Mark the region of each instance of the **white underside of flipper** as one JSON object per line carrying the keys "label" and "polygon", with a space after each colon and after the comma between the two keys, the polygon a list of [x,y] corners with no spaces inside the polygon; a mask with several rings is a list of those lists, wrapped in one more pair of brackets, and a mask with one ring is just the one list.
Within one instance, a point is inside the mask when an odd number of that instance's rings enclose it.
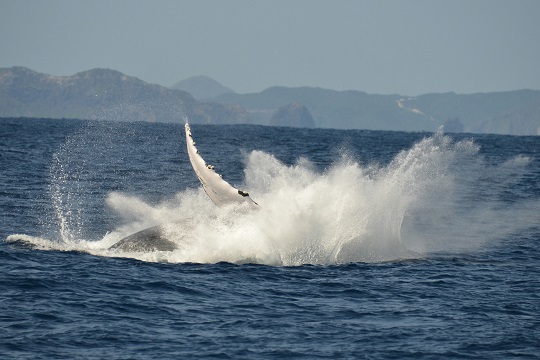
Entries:
{"label": "white underside of flipper", "polygon": [[192,138],[191,130],[188,123],[185,124],[186,141],[189,158],[193,168],[205,191],[212,201],[219,207],[233,203],[248,203],[257,208],[258,204],[251,199],[248,193],[237,189],[230,185],[229,183],[222,179],[221,175],[215,172],[213,166],[207,165],[195,146],[195,142]]}

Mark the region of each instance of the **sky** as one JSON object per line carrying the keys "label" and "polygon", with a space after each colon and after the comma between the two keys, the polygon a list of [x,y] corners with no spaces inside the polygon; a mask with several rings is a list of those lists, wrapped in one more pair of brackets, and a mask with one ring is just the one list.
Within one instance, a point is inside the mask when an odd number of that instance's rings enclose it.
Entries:
{"label": "sky", "polygon": [[258,92],[272,86],[310,86],[338,90],[358,90],[376,94],[397,94],[413,96],[433,92],[471,93],[540,88],[540,0],[291,0],[191,0],[0,0],[0,67],[22,66],[51,75],[69,75],[95,68],[113,69],[148,82],[168,86],[191,76],[206,75],[240,93]]}

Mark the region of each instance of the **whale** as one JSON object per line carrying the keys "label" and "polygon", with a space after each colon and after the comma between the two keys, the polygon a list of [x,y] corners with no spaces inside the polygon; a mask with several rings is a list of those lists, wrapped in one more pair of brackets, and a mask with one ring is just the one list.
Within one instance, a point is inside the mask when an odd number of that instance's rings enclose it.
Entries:
{"label": "whale", "polygon": [[[247,207],[258,210],[259,206],[250,196],[248,192],[236,188],[223,179],[222,175],[216,172],[214,166],[207,164],[200,154],[197,148],[188,122],[185,123],[185,133],[188,156],[192,167],[205,192],[215,205],[219,207],[223,207],[230,204],[247,204]],[[173,251],[178,248],[175,242],[167,238],[163,225],[158,225],[141,230],[121,239],[108,248],[113,251],[134,252],[169,251]]]}
{"label": "whale", "polygon": [[158,225],[137,232],[121,239],[111,246],[110,245],[109,250],[114,250],[126,252],[142,252],[165,251],[173,251],[177,249],[176,243],[166,238],[162,226]]}

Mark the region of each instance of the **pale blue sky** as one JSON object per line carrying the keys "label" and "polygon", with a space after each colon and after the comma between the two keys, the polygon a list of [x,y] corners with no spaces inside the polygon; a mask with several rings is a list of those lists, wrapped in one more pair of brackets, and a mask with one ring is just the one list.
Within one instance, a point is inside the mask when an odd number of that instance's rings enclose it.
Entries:
{"label": "pale blue sky", "polygon": [[169,86],[189,76],[205,74],[240,93],[257,92],[274,85],[292,86],[315,86],[339,90],[350,89],[382,94],[416,95],[425,93],[454,91],[460,93],[499,91],[527,88],[540,90],[540,1],[536,0],[384,0],[362,1],[273,0],[269,1],[243,0],[204,0],[200,1],[136,0],[0,0],[0,67],[19,65],[54,75],[68,75],[97,67],[114,69],[149,82]]}

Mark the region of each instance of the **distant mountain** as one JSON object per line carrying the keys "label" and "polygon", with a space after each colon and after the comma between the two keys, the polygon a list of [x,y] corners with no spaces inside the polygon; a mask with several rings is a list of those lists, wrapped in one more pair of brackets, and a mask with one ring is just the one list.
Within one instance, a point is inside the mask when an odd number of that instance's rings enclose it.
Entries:
{"label": "distant mountain", "polygon": [[[409,131],[434,131],[441,127],[450,132],[491,133],[521,135],[540,135],[540,90],[526,90],[473,94],[440,93],[410,97],[398,95],[375,95],[357,91],[338,91],[309,87],[288,88],[284,87],[271,87],[259,93],[247,94],[237,94],[226,88],[217,91],[218,95],[203,102],[197,100],[187,92],[148,83],[113,70],[95,69],[68,76],[53,76],[39,73],[23,67],[0,68],[0,117],[33,117],[103,119],[125,121],[179,122],[185,114],[192,123],[225,124],[248,123],[266,125],[276,125],[331,128]],[[193,84],[206,82],[199,77]]]}
{"label": "distant mountain", "polygon": [[401,97],[397,95],[372,95],[357,91],[337,91],[318,88],[304,87],[295,88],[273,87],[256,94],[224,94],[210,100],[212,101],[227,104],[235,104],[243,107],[249,111],[255,123],[268,125],[273,115],[281,106],[294,102],[299,102],[307,108],[313,117],[316,127],[344,129],[400,130],[405,131],[435,131],[440,124],[426,117],[399,107],[397,103]]}
{"label": "distant mountain", "polygon": [[[271,87],[259,93],[249,94],[224,94],[209,100],[225,104],[236,104],[248,110],[255,123],[269,125],[273,115],[281,106],[294,102],[299,102],[306,106],[314,118],[316,127],[347,129],[393,130],[412,131],[433,131],[446,124],[449,131],[462,131],[476,133],[490,133],[524,135],[540,135],[540,91],[528,90],[460,95],[454,93],[430,94],[414,97],[395,95],[373,95],[357,91],[336,91],[318,88],[302,87],[297,88]],[[453,124],[459,126],[449,127],[448,120]]]}
{"label": "distant mountain", "polygon": [[221,123],[233,121],[237,123],[247,122],[249,118],[246,111],[235,105],[219,104],[210,105],[196,101],[191,95],[185,92],[147,83],[139,79],[125,75],[117,71],[106,69],[95,69],[68,76],[53,76],[39,73],[23,67],[0,68],[0,117],[38,117],[61,118],[100,119],[128,121],[174,122],[182,121],[182,114],[187,115],[192,123]]}
{"label": "distant mountain", "polygon": [[200,100],[212,98],[220,95],[230,93],[234,93],[234,91],[224,86],[215,80],[210,78],[206,76],[194,76],[181,81],[172,86],[172,89],[175,89],[185,91],[191,94],[195,99]]}

